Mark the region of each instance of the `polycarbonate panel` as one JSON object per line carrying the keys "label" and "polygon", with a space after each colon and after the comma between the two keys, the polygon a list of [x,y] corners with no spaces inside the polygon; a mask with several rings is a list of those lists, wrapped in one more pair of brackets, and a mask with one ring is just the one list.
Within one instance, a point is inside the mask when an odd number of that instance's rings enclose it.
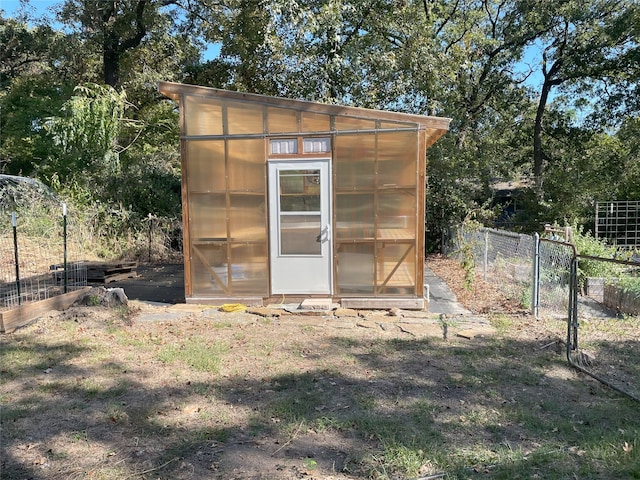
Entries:
{"label": "polycarbonate panel", "polygon": [[331,151],[331,139],[328,137],[315,137],[311,138],[304,138],[303,145],[304,153],[326,153]]}
{"label": "polycarbonate panel", "polygon": [[420,126],[418,123],[408,122],[381,121],[379,124],[379,129],[402,129],[407,128],[411,129],[416,129]]}
{"label": "polycarbonate panel", "polygon": [[229,139],[227,144],[229,158],[228,162],[230,191],[237,191],[266,192],[266,172],[265,147],[263,139]]}
{"label": "polycarbonate panel", "polygon": [[374,202],[374,197],[373,193],[341,193],[336,196],[335,206],[336,222],[336,238],[339,240],[345,240],[372,239],[374,236],[374,223],[375,219]]}
{"label": "polycarbonate panel", "polygon": [[228,132],[230,135],[249,134],[260,134],[264,133],[263,107],[260,105],[249,104],[237,102],[229,102],[227,105],[227,112]]}
{"label": "polycarbonate panel", "polygon": [[331,130],[330,121],[330,115],[321,114],[310,112],[302,112],[302,125],[301,132],[327,132]]}
{"label": "polycarbonate panel", "polygon": [[374,253],[372,244],[339,244],[337,247],[336,283],[339,294],[371,294],[374,290]]}
{"label": "polycarbonate panel", "polygon": [[321,224],[321,217],[319,213],[316,215],[312,214],[300,215],[280,215],[280,254],[285,255],[321,255],[322,251],[322,243],[320,242],[322,225]]}
{"label": "polycarbonate panel", "polygon": [[268,107],[267,110],[267,117],[268,133],[298,133],[298,126],[297,111],[295,110],[282,108]]}
{"label": "polycarbonate panel", "polygon": [[223,130],[222,109],[221,102],[217,100],[204,97],[187,95],[185,98],[183,108],[187,136],[212,135],[223,135]]}
{"label": "polycarbonate panel", "polygon": [[203,241],[215,241],[226,240],[227,236],[226,227],[226,199],[225,194],[189,194],[189,224],[191,239],[192,242]]}
{"label": "polycarbonate panel", "polygon": [[335,137],[335,155],[334,159],[335,173],[335,186],[337,190],[346,190],[369,189],[373,188],[375,184],[375,135],[371,134],[362,134],[358,135],[343,135]]}
{"label": "polycarbonate panel", "polygon": [[241,294],[264,295],[268,295],[268,267],[267,246],[266,242],[261,244],[237,245],[232,245],[231,250],[231,284],[230,286],[231,294]]}
{"label": "polycarbonate panel", "polygon": [[294,154],[298,153],[298,146],[297,139],[273,139],[269,141],[270,147],[270,154]]}
{"label": "polycarbonate panel", "polygon": [[[416,226],[416,194],[414,190],[396,190],[381,192],[378,197],[378,221],[379,237],[385,239],[398,239],[415,238]],[[381,230],[394,230],[385,233]]]}
{"label": "polycarbonate panel", "polygon": [[396,293],[403,294],[407,293],[406,287],[409,287],[409,291],[413,291],[415,284],[415,270],[414,245],[401,243],[397,244],[382,243],[378,243],[378,250],[376,251],[377,263],[377,279],[376,284],[380,289],[384,284],[384,290],[388,293]]}
{"label": "polycarbonate panel", "polygon": [[228,287],[228,271],[226,246],[225,242],[216,244],[194,245],[192,248],[192,254],[191,265],[193,294],[196,296],[214,294],[224,294]]}
{"label": "polycarbonate panel", "polygon": [[266,227],[266,201],[264,196],[260,195],[243,195],[231,194],[230,199],[231,208],[229,213],[230,229],[230,238],[232,242],[240,241],[251,242],[266,242],[267,238]]}
{"label": "polycarbonate panel", "polygon": [[335,118],[335,129],[339,131],[364,130],[373,130],[376,128],[376,124],[375,120],[355,118],[356,117],[348,117],[336,115]]}
{"label": "polycarbonate panel", "polygon": [[185,159],[188,189],[190,193],[201,192],[224,192],[226,188],[225,179],[224,140],[206,141],[198,141],[192,140],[187,142]]}
{"label": "polycarbonate panel", "polygon": [[378,185],[382,187],[385,186],[412,186],[417,184],[418,148],[418,132],[389,132],[389,133],[378,133]]}

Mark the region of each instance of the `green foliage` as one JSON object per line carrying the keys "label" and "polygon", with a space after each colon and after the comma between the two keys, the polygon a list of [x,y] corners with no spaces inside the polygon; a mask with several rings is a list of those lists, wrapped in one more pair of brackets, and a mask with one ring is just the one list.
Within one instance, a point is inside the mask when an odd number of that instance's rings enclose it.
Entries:
{"label": "green foliage", "polygon": [[[579,254],[608,259],[620,259],[625,260],[629,258],[629,253],[622,252],[600,239],[595,238],[589,230],[585,232],[583,227],[573,227],[573,241]],[[624,269],[623,265],[602,261],[586,259],[579,259],[578,264],[578,280],[581,286],[584,286],[588,277],[600,277],[608,279],[619,277]]]}
{"label": "green foliage", "polygon": [[107,85],[87,84],[75,88],[74,95],[61,107],[60,116],[48,118],[44,125],[45,130],[50,134],[56,146],[60,147],[61,158],[48,168],[55,168],[55,173],[66,176],[73,172],[83,171],[86,183],[91,183],[97,175],[112,176],[120,170],[119,153],[124,148],[119,141],[125,127],[134,126],[133,122],[123,116],[128,105],[125,92],[117,92]]}
{"label": "green foliage", "polygon": [[629,276],[618,279],[616,283],[617,287],[626,293],[630,294],[635,297],[640,298],[640,278],[636,277],[627,277]]}

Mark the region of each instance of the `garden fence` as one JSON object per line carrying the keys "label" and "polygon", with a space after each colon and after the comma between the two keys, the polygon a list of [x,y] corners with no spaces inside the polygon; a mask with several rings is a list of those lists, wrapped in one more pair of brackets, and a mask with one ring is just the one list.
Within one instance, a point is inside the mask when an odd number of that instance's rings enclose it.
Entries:
{"label": "garden fence", "polygon": [[461,258],[469,255],[476,266],[476,270],[487,281],[497,286],[507,297],[518,301],[535,315],[542,309],[548,315],[566,316],[568,304],[569,270],[574,251],[571,245],[560,240],[541,239],[536,235],[528,235],[487,228],[472,229],[460,227],[453,238],[452,251]]}
{"label": "garden fence", "polygon": [[117,258],[107,258],[99,254],[108,247],[99,246],[99,236],[104,234],[85,217],[79,218],[63,209],[63,204],[46,205],[35,208],[20,208],[16,213],[0,208],[0,311],[10,310],[26,303],[43,300],[87,286],[87,270],[90,263],[107,263],[112,260],[130,260],[145,263],[167,262],[182,263],[182,225],[180,219],[148,216],[136,232],[128,232],[129,238],[122,242],[123,248],[119,249],[114,246],[112,250]]}
{"label": "garden fence", "polygon": [[[553,337],[557,337],[566,347],[567,359],[570,364],[614,389],[640,401],[640,263],[630,261],[579,255],[574,245],[557,236],[553,238],[540,238],[537,234],[526,235],[486,228],[472,229],[460,227],[453,237],[452,253],[464,261],[474,261],[477,272],[509,297],[530,308],[533,315],[540,321]],[[599,272],[599,277],[588,276],[588,272]]]}
{"label": "garden fence", "polygon": [[83,287],[87,285],[87,269],[80,253],[82,249],[81,231],[72,217],[68,216],[64,205],[40,206],[29,209],[22,209],[17,212],[2,211],[0,222],[0,311],[12,309],[25,303],[47,299]]}

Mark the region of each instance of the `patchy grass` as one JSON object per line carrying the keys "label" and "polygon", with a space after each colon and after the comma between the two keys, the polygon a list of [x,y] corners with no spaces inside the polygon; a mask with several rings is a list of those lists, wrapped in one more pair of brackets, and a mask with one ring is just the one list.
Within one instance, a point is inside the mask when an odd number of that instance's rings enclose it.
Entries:
{"label": "patchy grass", "polygon": [[209,344],[197,338],[190,338],[192,339],[175,344],[166,345],[162,346],[158,354],[158,359],[164,363],[182,362],[197,371],[210,373],[214,374],[219,372],[222,361],[222,356],[228,349],[226,345],[221,343],[215,343]]}
{"label": "patchy grass", "polygon": [[[95,306],[47,318],[1,339],[2,471],[9,478],[59,479],[192,478],[233,479],[389,479],[437,476],[448,479],[577,478],[640,478],[640,418],[637,404],[569,368],[561,350],[551,347],[542,322],[533,322],[519,315],[498,314],[489,319],[498,333],[470,340],[450,335],[446,338],[411,335],[394,326],[394,318],[376,317],[386,328],[365,328],[348,319],[334,327],[299,316],[266,321],[242,312],[147,323]],[[640,365],[640,349],[625,348],[625,355]]]}

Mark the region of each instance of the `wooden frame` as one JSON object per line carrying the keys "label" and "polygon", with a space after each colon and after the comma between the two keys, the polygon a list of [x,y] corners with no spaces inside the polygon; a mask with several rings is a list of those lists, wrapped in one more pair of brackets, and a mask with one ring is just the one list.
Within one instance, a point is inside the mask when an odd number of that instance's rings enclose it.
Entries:
{"label": "wooden frame", "polygon": [[[265,179],[268,160],[318,158],[319,152],[304,152],[304,138],[329,138],[332,169],[331,220],[333,251],[332,263],[334,299],[346,305],[397,306],[416,308],[423,306],[425,186],[426,150],[448,130],[450,119],[286,99],[196,86],[161,82],[158,91],[180,103],[182,163],[182,190],[185,260],[185,295],[187,302],[218,303],[222,300],[251,301],[271,299],[269,229],[266,220],[270,193]],[[296,139],[296,153],[271,153],[271,139]],[[371,284],[358,287],[357,258],[369,259],[363,269],[372,269]],[[203,185],[202,175],[217,185],[199,192],[193,183]],[[370,223],[359,228],[358,210],[363,210]],[[203,240],[215,240],[220,250],[209,247],[202,251]],[[194,165],[189,148],[203,149]],[[345,174],[357,182],[351,186],[341,182]],[[353,283],[339,283],[347,274],[356,279]],[[339,258],[353,257],[349,264],[339,265]],[[368,139],[369,147],[359,145],[359,139]],[[393,162],[396,156],[400,162],[396,173]],[[393,224],[403,219],[406,225],[397,227]],[[368,206],[361,203],[368,198],[372,199]]]}

